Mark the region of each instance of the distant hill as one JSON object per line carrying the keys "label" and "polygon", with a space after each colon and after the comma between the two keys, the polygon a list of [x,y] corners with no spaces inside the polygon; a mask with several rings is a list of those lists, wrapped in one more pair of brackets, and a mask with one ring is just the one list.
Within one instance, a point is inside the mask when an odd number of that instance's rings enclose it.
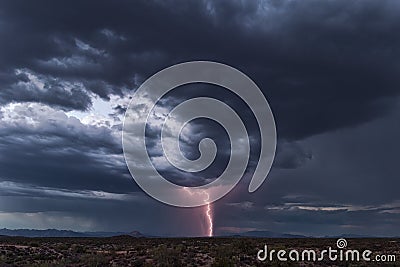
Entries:
{"label": "distant hill", "polygon": [[134,231],[127,234],[130,236],[135,237],[145,237],[143,234],[138,231]]}
{"label": "distant hill", "polygon": [[86,237],[109,237],[125,235],[129,235],[129,233],[123,232],[82,232],[82,234]]}
{"label": "distant hill", "polygon": [[82,233],[66,230],[62,230],[50,229],[44,230],[22,229],[18,229],[14,230],[3,228],[5,229],[0,229],[0,235],[11,236],[35,237],[82,237],[86,236]]}
{"label": "distant hill", "polygon": [[19,229],[13,230],[5,228],[0,229],[0,236],[11,236],[34,237],[110,237],[124,235],[128,235],[134,237],[146,237],[138,231],[134,231],[129,233],[123,232],[79,232],[67,230],[48,229],[44,230],[24,229]]}
{"label": "distant hill", "polygon": [[270,238],[307,238],[307,236],[301,235],[295,235],[291,234],[279,233],[268,231],[247,231],[249,232],[245,232],[232,235],[227,234],[223,234],[223,236],[227,236],[246,237],[251,237]]}
{"label": "distant hill", "polygon": [[[341,238],[373,238],[386,237],[384,236],[374,236],[368,235],[348,234],[334,235],[328,236],[330,235],[324,236],[313,236],[297,235],[293,234],[279,233],[268,231],[247,231],[249,232],[245,232],[232,235],[233,234],[222,234],[222,236],[243,237],[249,237],[270,238],[336,238],[334,239]],[[397,238],[395,237],[389,237],[392,238]]]}
{"label": "distant hill", "polygon": [[328,238],[376,238],[376,236],[366,235],[350,234],[341,234],[343,235],[327,236],[324,237]]}

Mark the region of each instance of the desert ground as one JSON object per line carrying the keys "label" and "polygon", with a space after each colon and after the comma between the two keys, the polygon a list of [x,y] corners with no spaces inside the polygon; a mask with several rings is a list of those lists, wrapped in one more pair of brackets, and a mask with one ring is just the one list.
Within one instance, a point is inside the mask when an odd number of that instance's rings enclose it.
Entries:
{"label": "desert ground", "polygon": [[222,238],[137,238],[127,236],[122,236],[107,238],[40,238],[6,237],[2,236],[0,240],[0,266],[383,266],[400,266],[400,239],[347,239],[348,245],[347,249],[358,249],[362,251],[366,249],[373,251],[373,256],[377,254],[386,255],[396,255],[396,261],[383,263],[363,262],[333,262],[328,259],[320,261],[281,262],[276,257],[271,261],[261,261],[257,259],[257,253],[266,244],[269,248],[277,250],[284,249],[288,250],[295,249],[299,250],[312,249],[319,251],[331,247],[336,248],[336,239],[317,239],[305,238],[293,239],[289,238],[279,239],[230,237]]}

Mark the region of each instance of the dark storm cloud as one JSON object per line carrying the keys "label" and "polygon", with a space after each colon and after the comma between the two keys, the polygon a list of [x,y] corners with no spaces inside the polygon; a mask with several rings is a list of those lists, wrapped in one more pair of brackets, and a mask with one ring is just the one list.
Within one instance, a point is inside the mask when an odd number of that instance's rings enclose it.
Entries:
{"label": "dark storm cloud", "polygon": [[[2,68],[11,71],[17,68],[27,68],[39,73],[83,83],[86,89],[106,98],[111,94],[121,94],[121,88],[135,88],[139,82],[151,74],[170,64],[195,59],[209,59],[228,63],[246,72],[259,84],[270,101],[278,122],[279,135],[284,138],[296,139],[364,122],[384,114],[392,107],[388,98],[398,94],[399,51],[400,37],[394,33],[400,31],[399,5],[397,1],[275,1],[255,2],[225,1],[214,2],[202,1],[191,2],[123,1],[116,2],[96,1],[96,5],[89,1],[82,1],[73,4],[69,1],[41,1],[33,3],[18,1],[2,2],[2,25],[0,33],[4,41],[0,46]],[[89,104],[81,102],[81,109]]]}
{"label": "dark storm cloud", "polygon": [[[56,107],[67,110],[86,110],[91,106],[92,102],[89,96],[81,86],[74,84],[63,82],[57,79],[53,79],[42,75],[38,77],[31,74],[31,79],[23,70],[22,72],[15,75],[8,75],[9,80],[2,83],[3,88],[0,93],[0,103],[17,102],[37,102],[46,104],[50,104]],[[14,77],[15,77],[14,81],[10,81]]]}
{"label": "dark storm cloud", "polygon": [[307,151],[299,144],[295,142],[290,143],[286,142],[283,142],[278,145],[276,155],[275,154],[274,166],[278,168],[289,169],[294,169],[300,167],[308,161],[312,159],[312,151]]}
{"label": "dark storm cloud", "polygon": [[[400,145],[397,140],[400,133],[400,127],[398,123],[400,112],[398,104],[394,113],[387,117],[352,128],[324,134],[304,140],[300,145],[313,151],[313,158],[294,169],[273,169],[265,182],[263,189],[251,194],[247,194],[248,177],[229,195],[220,203],[216,203],[216,211],[219,215],[216,224],[217,228],[236,227],[262,229],[280,232],[305,233],[312,235],[320,235],[350,233],[355,233],[365,235],[385,235],[394,236],[398,235],[398,225],[400,205],[397,189],[400,185],[398,177],[398,159],[397,154],[400,149]],[[238,217],[247,218],[240,223],[234,223],[240,221]]]}
{"label": "dark storm cloud", "polygon": [[[341,235],[350,233],[362,235],[370,235],[393,236],[398,235],[398,228],[392,223],[399,220],[399,203],[392,203],[389,205],[378,207],[373,207],[361,206],[357,207],[351,206],[330,206],[326,207],[316,206],[308,206],[303,203],[294,203],[282,206],[275,206],[243,208],[247,203],[241,203],[242,207],[239,204],[235,206],[226,206],[216,208],[220,218],[224,218],[224,220],[216,221],[216,227],[221,234],[233,231],[229,228],[237,229],[242,232],[246,229],[259,230],[266,230],[279,233],[287,233],[317,236],[337,235]],[[239,223],[243,217],[251,218],[244,224]],[[225,231],[228,227],[229,231]]]}
{"label": "dark storm cloud", "polygon": [[2,121],[0,128],[0,157],[1,181],[10,181],[40,186],[48,186],[56,188],[88,190],[107,190],[111,192],[127,192],[136,188],[127,171],[122,155],[122,149],[118,136],[115,136],[112,130],[104,126],[87,125],[83,124],[76,118],[67,116],[62,112],[37,104],[23,105],[17,105],[9,110],[3,110],[0,117]]}
{"label": "dark storm cloud", "polygon": [[202,208],[187,209],[182,209],[159,204],[157,201],[147,197],[140,193],[124,200],[116,200],[104,198],[74,198],[49,196],[47,197],[30,197],[0,196],[0,208],[5,214],[10,214],[9,218],[2,217],[2,227],[6,226],[10,228],[31,228],[46,229],[50,228],[65,229],[70,229],[84,231],[117,231],[130,232],[134,230],[138,230],[143,233],[161,236],[191,236],[195,235],[200,236],[204,234],[204,225],[200,222],[202,213]]}

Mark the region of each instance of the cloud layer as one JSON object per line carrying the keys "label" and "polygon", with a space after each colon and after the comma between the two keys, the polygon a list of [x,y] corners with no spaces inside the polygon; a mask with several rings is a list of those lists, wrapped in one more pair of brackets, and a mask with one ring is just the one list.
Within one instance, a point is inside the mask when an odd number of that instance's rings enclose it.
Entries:
{"label": "cloud layer", "polygon": [[32,1],[0,1],[0,137],[0,227],[28,227],[30,219],[32,227],[52,227],[78,229],[76,222],[80,221],[80,230],[137,230],[172,235],[202,235],[202,209],[182,210],[163,205],[147,197],[131,179],[122,155],[121,136],[123,114],[133,92],[149,76],[172,64],[193,60],[210,60],[229,64],[250,76],[263,91],[271,106],[277,123],[278,150],[271,174],[260,190],[250,195],[245,190],[259,155],[259,134],[254,116],[242,101],[222,88],[203,85],[182,86],[167,96],[160,104],[147,133],[148,149],[160,171],[178,184],[197,185],[209,182],[220,174],[227,162],[230,147],[223,129],[215,123],[205,120],[194,121],[186,129],[186,135],[181,138],[181,149],[188,158],[198,158],[198,142],[206,136],[215,139],[219,152],[215,163],[206,171],[191,175],[177,171],[163,161],[159,143],[160,134],[159,127],[164,115],[180,102],[195,96],[211,96],[225,102],[237,111],[251,134],[251,157],[245,178],[233,192],[215,204],[214,211],[216,229],[258,229],[321,235],[349,232],[373,235],[398,235],[399,213],[397,155],[399,150],[400,38],[400,4],[397,0],[335,1],[190,1],[186,2],[166,1]]}

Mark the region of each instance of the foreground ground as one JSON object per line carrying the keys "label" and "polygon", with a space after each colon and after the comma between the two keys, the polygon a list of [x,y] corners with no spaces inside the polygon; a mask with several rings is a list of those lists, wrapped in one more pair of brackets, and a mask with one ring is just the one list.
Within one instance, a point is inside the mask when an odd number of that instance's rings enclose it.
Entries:
{"label": "foreground ground", "polygon": [[284,249],[288,251],[295,249],[300,251],[310,249],[320,251],[329,247],[337,250],[336,239],[275,239],[253,238],[135,238],[127,236],[109,238],[38,238],[0,237],[0,266],[266,266],[324,266],[328,265],[345,266],[400,266],[400,239],[348,239],[346,249],[357,249],[362,252],[367,249],[373,251],[371,259],[378,255],[395,255],[395,261],[391,257],[390,262],[382,263],[360,261],[336,262],[329,261],[328,257],[323,261],[306,261],[294,262],[290,260],[286,262],[278,261],[275,254],[272,262],[268,260],[262,262],[257,259],[257,252],[268,244],[268,250],[279,250]]}

